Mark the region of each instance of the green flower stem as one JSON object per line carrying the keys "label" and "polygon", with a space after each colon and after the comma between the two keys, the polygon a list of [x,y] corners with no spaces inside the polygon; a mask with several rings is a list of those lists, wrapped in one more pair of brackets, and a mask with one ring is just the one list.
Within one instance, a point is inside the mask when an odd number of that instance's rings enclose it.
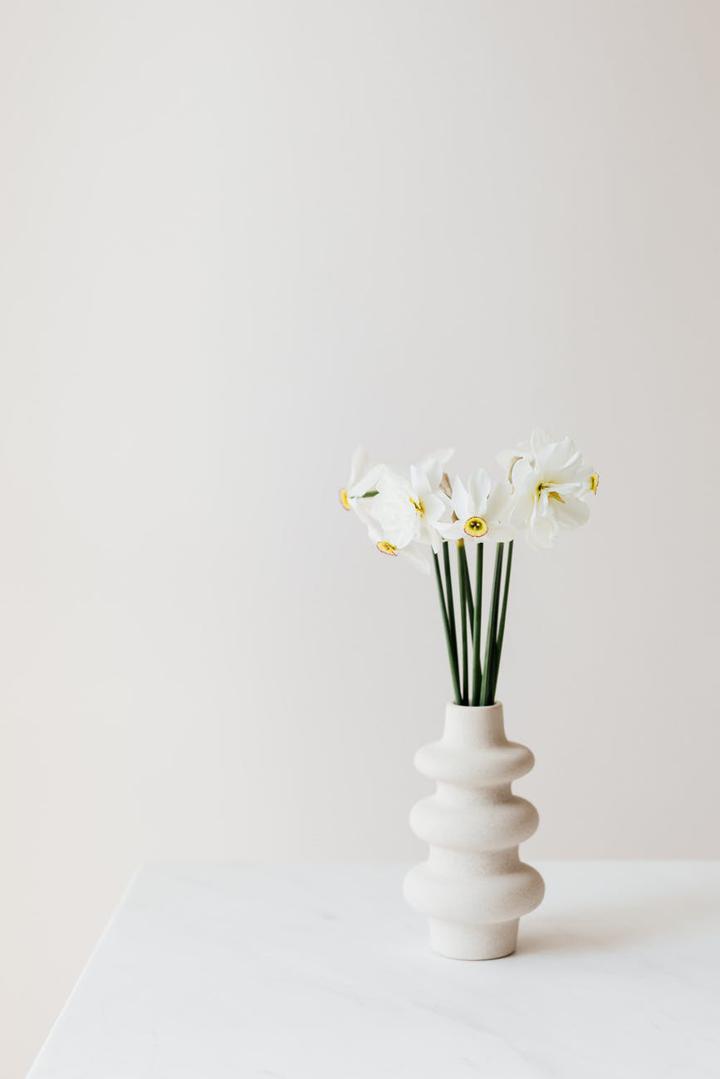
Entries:
{"label": "green flower stem", "polygon": [[438,555],[433,550],[433,558],[437,585],[442,614],[452,681],[456,705],[461,703],[461,696],[459,683],[456,652],[453,645],[443,587]]}
{"label": "green flower stem", "polygon": [[495,662],[495,650],[497,634],[497,620],[504,550],[504,543],[497,543],[496,550],[492,598],[487,627],[485,659],[481,690],[481,705],[486,706],[493,703],[493,673]]}
{"label": "green flower stem", "polygon": [[482,671],[480,658],[483,575],[484,544],[478,542],[476,556],[476,575],[475,604],[473,616],[473,653],[472,664],[473,674],[472,705],[476,706],[480,704]]}
{"label": "green flower stem", "polygon": [[493,675],[492,696],[494,702],[495,697],[505,629],[511,571],[514,545],[514,540],[509,540],[501,612],[496,641]]}
{"label": "green flower stem", "polygon": [[445,584],[445,591],[449,628],[453,649],[456,676],[459,686],[459,673],[458,654],[457,631],[455,615],[453,585],[450,558],[449,546],[446,540],[443,543],[443,560]]}
{"label": "green flower stem", "polygon": [[468,646],[467,631],[468,621],[467,598],[467,589],[465,575],[463,568],[464,542],[459,539],[457,549],[461,628],[462,650],[462,704],[467,706],[468,700]]}
{"label": "green flower stem", "polygon": [[458,548],[461,558],[462,573],[465,579],[465,595],[468,611],[468,615],[471,633],[474,627],[474,606],[466,548],[463,540],[462,546]]}

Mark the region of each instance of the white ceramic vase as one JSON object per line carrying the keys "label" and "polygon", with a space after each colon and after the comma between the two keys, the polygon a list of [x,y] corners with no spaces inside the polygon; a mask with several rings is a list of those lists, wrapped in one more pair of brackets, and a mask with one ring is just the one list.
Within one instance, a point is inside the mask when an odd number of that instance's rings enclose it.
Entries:
{"label": "white ceramic vase", "polygon": [[511,792],[511,782],[530,771],[535,760],[529,749],[506,739],[502,703],[484,707],[447,705],[444,731],[441,740],[420,748],[414,762],[420,773],[436,781],[436,793],[416,803],[409,818],[413,832],[430,845],[428,860],[408,872],[403,889],[408,903],[429,918],[431,946],[436,952],[451,958],[472,960],[501,958],[516,949],[519,917],[536,908],[544,896],[544,882],[537,871],[519,860],[518,845],[534,833],[539,822],[536,808]]}

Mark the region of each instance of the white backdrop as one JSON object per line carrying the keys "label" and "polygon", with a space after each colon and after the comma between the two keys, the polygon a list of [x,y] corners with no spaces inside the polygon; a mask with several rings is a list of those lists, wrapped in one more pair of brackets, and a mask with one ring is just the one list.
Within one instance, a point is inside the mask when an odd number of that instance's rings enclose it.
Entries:
{"label": "white backdrop", "polygon": [[399,464],[440,445],[455,445],[464,470],[540,426],[574,434],[602,475],[592,523],[546,556],[518,548],[501,684],[510,735],[534,747],[538,767],[520,786],[542,814],[529,857],[717,857],[718,682],[717,297],[720,262],[719,5],[699,2],[323,0],[186,3],[168,0],[0,0],[0,270],[4,311],[0,327],[0,635],[1,1016],[0,1076],[17,1079],[33,1056],[135,865],[148,858],[332,859],[417,857],[405,813],[426,785],[411,769],[413,750],[439,730],[449,681],[433,582],[374,552],[335,498],[356,442]]}

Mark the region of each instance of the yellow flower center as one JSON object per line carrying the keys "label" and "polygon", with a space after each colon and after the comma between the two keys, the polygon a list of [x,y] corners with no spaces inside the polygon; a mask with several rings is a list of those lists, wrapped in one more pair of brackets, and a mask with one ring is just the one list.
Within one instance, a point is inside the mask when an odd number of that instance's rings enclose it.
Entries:
{"label": "yellow flower center", "polygon": [[344,488],[339,491],[339,498],[340,502],[344,509],[349,511],[351,507],[347,489]]}
{"label": "yellow flower center", "polygon": [[463,530],[468,536],[475,538],[479,538],[485,535],[488,531],[488,526],[486,521],[481,517],[474,516],[466,519]]}
{"label": "yellow flower center", "polygon": [[426,508],[424,503],[421,498],[416,500],[411,496],[409,500],[416,512],[420,517],[424,516],[426,512]]}
{"label": "yellow flower center", "polygon": [[566,500],[556,491],[551,489],[554,485],[549,482],[541,482],[537,485],[536,492],[536,496],[538,500],[543,492],[547,492],[548,500],[552,500],[564,504]]}
{"label": "yellow flower center", "polygon": [[397,556],[397,547],[388,541],[386,540],[380,540],[376,545],[378,550],[383,553],[393,556]]}
{"label": "yellow flower center", "polygon": [[599,475],[597,472],[593,472],[589,478],[589,488],[592,493],[596,495],[599,485]]}

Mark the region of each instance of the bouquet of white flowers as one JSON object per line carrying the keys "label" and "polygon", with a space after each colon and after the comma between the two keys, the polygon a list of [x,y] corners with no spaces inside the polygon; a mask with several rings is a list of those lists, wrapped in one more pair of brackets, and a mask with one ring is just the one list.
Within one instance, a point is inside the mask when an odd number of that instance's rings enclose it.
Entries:
{"label": "bouquet of white flowers", "polygon": [[[388,556],[404,558],[426,573],[434,566],[456,705],[486,706],[494,703],[504,636],[515,537],[523,531],[532,547],[552,547],[560,531],[584,524],[589,516],[589,498],[598,491],[599,474],[585,463],[569,437],[556,440],[536,429],[528,442],[498,456],[505,478],[498,480],[480,467],[465,482],[457,476],[451,483],[446,468],[453,450],[434,452],[409,469],[409,475],[399,474],[384,464],[371,465],[362,449],[353,454],[349,482],[340,492],[341,505],[361,520],[377,550]],[[489,540],[496,544],[489,605],[483,645],[482,632],[484,547]],[[466,545],[476,546],[473,588]],[[457,560],[454,585],[449,546],[450,541],[456,542]]]}

